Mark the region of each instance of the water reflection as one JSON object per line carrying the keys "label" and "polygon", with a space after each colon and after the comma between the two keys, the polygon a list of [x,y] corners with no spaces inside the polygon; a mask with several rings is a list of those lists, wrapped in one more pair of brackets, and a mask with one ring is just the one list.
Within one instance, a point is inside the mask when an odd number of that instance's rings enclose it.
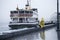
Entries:
{"label": "water reflection", "polygon": [[40,32],[40,37],[43,39],[41,40],[45,40],[45,30],[44,30]]}
{"label": "water reflection", "polygon": [[[41,31],[33,33],[30,33],[25,35],[12,37],[13,38],[3,39],[6,40],[57,40],[57,37],[56,28],[53,28],[45,31]],[[11,29],[12,28],[8,27],[8,25],[2,25],[4,26],[0,26],[0,31],[6,31]],[[13,30],[14,30],[14,29],[13,28]]]}
{"label": "water reflection", "polygon": [[41,40],[40,35],[40,33],[38,32],[34,33],[31,33],[26,35],[13,37],[14,38],[5,39],[8,40]]}
{"label": "water reflection", "polygon": [[6,39],[7,40],[57,40],[57,35],[56,30],[57,29],[54,28],[44,31],[35,32],[24,35],[20,36],[18,36]]}

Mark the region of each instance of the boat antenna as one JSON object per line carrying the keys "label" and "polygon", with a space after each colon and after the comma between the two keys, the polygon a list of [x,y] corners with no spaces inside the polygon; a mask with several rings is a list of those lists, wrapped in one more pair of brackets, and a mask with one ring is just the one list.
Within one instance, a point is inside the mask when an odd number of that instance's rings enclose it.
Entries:
{"label": "boat antenna", "polygon": [[27,0],[27,4],[29,7],[29,1]]}
{"label": "boat antenna", "polygon": [[18,5],[17,3],[17,7],[16,10],[19,10]]}
{"label": "boat antenna", "polygon": [[26,9],[30,9],[30,0],[27,0]]}

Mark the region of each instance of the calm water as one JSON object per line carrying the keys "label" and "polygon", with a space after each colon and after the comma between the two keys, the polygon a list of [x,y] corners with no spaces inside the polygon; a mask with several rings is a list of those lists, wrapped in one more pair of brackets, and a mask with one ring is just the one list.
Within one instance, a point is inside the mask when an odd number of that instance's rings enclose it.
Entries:
{"label": "calm water", "polygon": [[[40,32],[30,33],[26,35],[13,37],[11,38],[5,39],[8,40],[57,40],[57,37],[56,28],[51,28],[53,29],[49,29],[44,32]],[[6,31],[10,29],[8,26],[8,24],[2,24],[4,25],[0,25],[0,33],[2,31]]]}
{"label": "calm water", "polygon": [[[16,37],[10,38],[5,40],[57,40],[57,33],[56,33],[56,29],[55,28],[52,28],[53,29],[47,30],[44,32],[44,36],[42,35],[43,34],[43,32],[35,32],[35,33],[30,33],[31,34],[23,35],[23,36],[16,36]],[[43,37],[45,37],[43,38]],[[44,39],[44,38],[46,38]]]}
{"label": "calm water", "polygon": [[0,26],[0,32],[10,30],[12,28],[8,27],[9,23],[1,23]]}

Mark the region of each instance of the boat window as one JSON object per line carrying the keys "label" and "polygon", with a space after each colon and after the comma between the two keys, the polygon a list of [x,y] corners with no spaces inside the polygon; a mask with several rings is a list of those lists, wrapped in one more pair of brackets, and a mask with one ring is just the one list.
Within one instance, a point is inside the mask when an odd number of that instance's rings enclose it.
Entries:
{"label": "boat window", "polygon": [[18,13],[18,11],[12,11],[9,13],[13,14],[14,13]]}
{"label": "boat window", "polygon": [[19,13],[24,13],[24,11],[19,11]]}
{"label": "boat window", "polygon": [[10,13],[13,13],[11,10]]}
{"label": "boat window", "polygon": [[35,11],[38,9],[35,8],[31,10]]}
{"label": "boat window", "polygon": [[14,13],[18,13],[18,11],[14,11]]}
{"label": "boat window", "polygon": [[29,13],[29,11],[25,11],[25,13]]}
{"label": "boat window", "polygon": [[13,21],[18,20],[18,18],[13,18]]}
{"label": "boat window", "polygon": [[38,20],[38,18],[35,19]]}
{"label": "boat window", "polygon": [[33,11],[30,11],[30,13],[33,13]]}
{"label": "boat window", "polygon": [[10,11],[11,14],[13,14],[13,11]]}

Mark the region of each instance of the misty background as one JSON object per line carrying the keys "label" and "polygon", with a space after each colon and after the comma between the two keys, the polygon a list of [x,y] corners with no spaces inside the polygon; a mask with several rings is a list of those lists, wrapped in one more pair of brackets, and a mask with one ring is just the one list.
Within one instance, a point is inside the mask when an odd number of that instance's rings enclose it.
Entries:
{"label": "misty background", "polygon": [[[55,13],[56,13],[57,9],[57,0],[31,0],[31,7],[33,8],[37,8],[38,10],[38,17],[40,21],[43,16],[44,20],[50,20],[52,14]],[[25,6],[25,5],[27,2],[26,1],[28,0],[0,0],[0,25],[5,24],[10,22],[10,11],[12,10],[16,10],[17,5],[17,3],[19,8],[23,8],[24,10]],[[60,4],[60,3],[59,2],[59,4]]]}

